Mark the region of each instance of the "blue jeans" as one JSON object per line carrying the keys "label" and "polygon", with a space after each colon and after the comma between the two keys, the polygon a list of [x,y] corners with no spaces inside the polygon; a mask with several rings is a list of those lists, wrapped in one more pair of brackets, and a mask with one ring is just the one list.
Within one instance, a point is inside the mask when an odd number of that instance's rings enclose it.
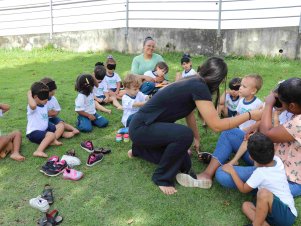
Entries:
{"label": "blue jeans", "polygon": [[96,113],[94,115],[96,119],[93,121],[92,121],[88,118],[84,116],[80,115],[76,118],[78,119],[77,124],[77,128],[82,132],[91,132],[93,127],[91,126],[93,125],[98,126],[96,127],[102,128],[106,127],[108,124],[108,120],[105,118]]}
{"label": "blue jeans", "polygon": [[[212,156],[217,159],[221,165],[225,164],[228,160],[232,153],[236,152],[239,148],[242,142],[245,133],[241,130],[237,128],[225,131],[223,131],[220,136],[215,150]],[[243,156],[244,161],[250,166],[234,166],[234,168],[240,178],[244,182],[246,182],[252,174],[257,167],[253,166],[253,161],[249,157],[248,150]],[[215,177],[218,182],[224,187],[237,189],[237,188],[231,176],[227,173],[222,170],[222,166],[220,166],[215,173]],[[288,181],[291,192],[294,197],[301,195],[301,185],[293,182]]]}

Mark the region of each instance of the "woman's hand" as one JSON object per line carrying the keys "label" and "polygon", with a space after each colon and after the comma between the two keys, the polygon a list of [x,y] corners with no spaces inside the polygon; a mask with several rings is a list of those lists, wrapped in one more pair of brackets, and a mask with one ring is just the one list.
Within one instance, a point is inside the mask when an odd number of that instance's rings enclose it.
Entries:
{"label": "woman's hand", "polygon": [[234,169],[232,165],[230,164],[226,164],[222,166],[223,171],[224,171],[229,174],[231,175],[234,171]]}
{"label": "woman's hand", "polygon": [[274,92],[271,92],[265,99],[265,104],[267,105],[274,106],[274,105],[276,101],[275,97],[276,97]]}
{"label": "woman's hand", "polygon": [[198,138],[194,138],[194,141],[193,146],[196,152],[198,153],[199,152],[200,144],[200,139]]}
{"label": "woman's hand", "polygon": [[90,114],[89,114],[88,118],[92,121],[94,121],[96,118],[94,115]]}

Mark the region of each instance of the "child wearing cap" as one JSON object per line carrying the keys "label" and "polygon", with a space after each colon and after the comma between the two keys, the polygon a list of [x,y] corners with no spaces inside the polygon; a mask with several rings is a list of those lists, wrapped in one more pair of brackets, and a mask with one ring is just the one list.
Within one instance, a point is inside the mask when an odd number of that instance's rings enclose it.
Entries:
{"label": "child wearing cap", "polygon": [[58,101],[54,95],[55,95],[57,88],[55,81],[50,78],[46,77],[41,80],[42,84],[43,82],[49,89],[49,97],[46,106],[47,106],[49,121],[55,125],[59,124],[60,123],[64,125],[64,132],[61,136],[65,138],[70,138],[77,134],[79,134],[79,130],[70,125],[65,122],[60,118],[58,116],[61,110],[61,108]]}
{"label": "child wearing cap", "polygon": [[29,90],[27,96],[28,100],[27,113],[27,123],[26,136],[31,142],[39,144],[38,148],[33,154],[34,156],[39,157],[43,157],[47,158],[49,156],[43,151],[50,145],[63,145],[58,140],[62,135],[64,131],[64,126],[60,123],[56,125],[49,122],[48,114],[48,110],[46,106],[45,106],[48,100],[49,96],[49,89],[44,83],[40,82],[36,82],[31,86],[31,90]]}
{"label": "child wearing cap", "polygon": [[195,75],[197,74],[195,70],[192,68],[192,64],[191,57],[189,54],[185,53],[185,55],[184,53],[181,59],[181,65],[184,70],[183,69],[182,73],[178,72],[176,75],[176,81],[182,78],[184,78]]}
{"label": "child wearing cap", "polygon": [[241,80],[242,79],[238,77],[234,77],[229,83],[229,90],[225,91],[225,92],[220,98],[218,110],[220,115],[222,114],[225,117],[234,117],[237,113],[236,109],[239,102],[240,97],[239,96],[239,91]]}

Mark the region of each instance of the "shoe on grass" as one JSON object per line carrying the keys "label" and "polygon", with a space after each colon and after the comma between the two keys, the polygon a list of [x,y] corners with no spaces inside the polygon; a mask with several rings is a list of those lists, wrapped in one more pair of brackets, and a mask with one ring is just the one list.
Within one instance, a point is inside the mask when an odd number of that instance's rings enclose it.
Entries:
{"label": "shoe on grass", "polygon": [[94,147],[92,141],[88,140],[86,141],[81,142],[80,146],[82,146],[80,147],[90,153],[92,153],[94,151]]}
{"label": "shoe on grass", "polygon": [[75,181],[79,180],[83,177],[83,173],[79,171],[69,168],[65,168],[63,175],[63,179],[67,180],[71,180]]}
{"label": "shoe on grass", "polygon": [[61,160],[65,160],[67,162],[68,166],[72,168],[72,167],[80,165],[81,163],[80,159],[74,156],[67,155],[63,155],[61,159]]}
{"label": "shoe on grass", "polygon": [[48,176],[57,176],[63,172],[63,171],[67,166],[67,162],[64,160],[62,160],[58,162],[52,162],[54,163],[50,164],[48,162],[43,166],[42,167],[40,171],[41,172]]}
{"label": "shoe on grass", "polygon": [[196,187],[200,188],[207,189],[211,188],[212,184],[212,181],[208,179],[194,179],[191,175],[182,173],[180,173],[176,175],[176,179],[179,184],[185,187]]}
{"label": "shoe on grass", "polygon": [[100,162],[100,160],[101,162],[104,156],[102,153],[91,153],[88,158],[86,165],[88,166],[92,166]]}
{"label": "shoe on grass", "polygon": [[38,197],[30,199],[29,203],[31,207],[35,208],[42,212],[44,212],[44,213],[48,211],[49,207],[50,207],[48,201],[45,199],[41,198],[41,196],[38,196]]}

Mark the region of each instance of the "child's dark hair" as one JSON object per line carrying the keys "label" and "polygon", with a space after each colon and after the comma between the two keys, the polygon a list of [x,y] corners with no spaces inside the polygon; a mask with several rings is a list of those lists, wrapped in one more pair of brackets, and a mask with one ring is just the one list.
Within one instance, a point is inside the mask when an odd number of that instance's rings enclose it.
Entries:
{"label": "child's dark hair", "polygon": [[49,92],[50,92],[57,89],[57,87],[55,81],[48,77],[45,77],[39,81],[43,83],[49,88]]}
{"label": "child's dark hair", "polygon": [[236,77],[232,79],[231,79],[229,83],[229,88],[232,90],[237,90],[235,91],[239,90],[239,88],[241,84],[241,78],[237,77]]}
{"label": "child's dark hair", "polygon": [[243,77],[246,78],[253,78],[255,81],[255,88],[257,89],[257,93],[261,88],[263,83],[262,77],[258,74],[250,74]]}
{"label": "child's dark hair", "polygon": [[184,53],[181,59],[181,63],[182,65],[185,61],[185,63],[189,63],[191,61],[191,57],[188,53]]}
{"label": "child's dark hair", "polygon": [[143,42],[143,46],[145,46],[146,42],[150,40],[153,41],[155,40],[150,36],[149,36],[145,38]]}
{"label": "child's dark hair", "polygon": [[141,77],[140,79],[138,75],[130,74],[128,74],[123,81],[123,85],[125,89],[126,88],[130,89],[132,87],[140,87],[142,82]]}
{"label": "child's dark hair", "polygon": [[155,66],[154,71],[155,71],[157,67],[161,69],[161,70],[165,70],[165,74],[167,74],[169,70],[169,68],[167,64],[163,61],[158,62]]}
{"label": "child's dark hair", "polygon": [[46,93],[48,92],[49,94],[49,89],[47,85],[46,85],[42,82],[36,82],[32,84],[31,89],[32,97],[36,96],[34,95],[39,95],[41,93]]}
{"label": "child's dark hair", "polygon": [[279,85],[278,92],[278,98],[284,102],[288,104],[293,103],[295,103],[301,106],[301,78],[294,77],[284,81]]}
{"label": "child's dark hair", "polygon": [[95,78],[98,80],[103,80],[106,74],[106,69],[103,63],[101,62],[97,62],[95,65],[94,72]]}
{"label": "child's dark hair", "polygon": [[274,145],[271,139],[265,135],[259,132],[256,132],[249,138],[247,148],[251,157],[253,158],[253,160],[260,164],[266,164],[270,163],[273,159],[274,155]]}
{"label": "child's dark hair", "polygon": [[110,56],[107,56],[106,65],[111,64],[116,64],[116,62],[112,55],[108,55]]}
{"label": "child's dark hair", "polygon": [[93,89],[94,85],[94,81],[92,75],[88,74],[82,74],[77,77],[75,86],[75,90],[87,96],[89,96]]}

